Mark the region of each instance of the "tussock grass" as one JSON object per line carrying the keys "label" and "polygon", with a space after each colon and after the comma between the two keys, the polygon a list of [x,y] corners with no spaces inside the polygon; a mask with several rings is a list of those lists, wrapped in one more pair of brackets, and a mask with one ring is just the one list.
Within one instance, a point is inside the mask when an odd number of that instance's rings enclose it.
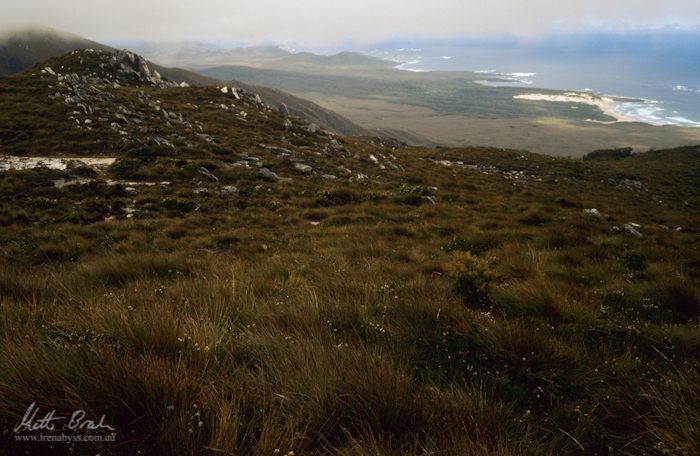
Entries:
{"label": "tussock grass", "polygon": [[656,449],[665,454],[690,454],[700,448],[700,433],[697,425],[700,421],[700,379],[697,371],[693,370],[683,372],[675,367],[673,373],[661,373],[661,381],[659,385],[651,385],[645,393],[652,406],[651,411],[641,418],[648,426],[650,434],[657,440]]}
{"label": "tussock grass", "polygon": [[[138,181],[170,181],[170,185],[140,186],[135,192],[102,183],[56,189],[52,179],[74,175],[40,170],[0,173],[0,226],[0,452],[40,454],[47,448],[14,443],[10,432],[31,402],[64,415],[81,408],[117,427],[117,444],[80,444],[50,449],[55,454],[272,455],[276,454],[365,455],[693,454],[698,447],[698,377],[700,369],[698,209],[700,205],[697,147],[581,162],[495,149],[385,149],[370,139],[340,138],[344,152],[325,150],[321,137],[283,133],[278,113],[251,109],[246,122],[234,120],[208,101],[224,95],[212,88],[158,91],[144,88],[167,108],[202,122],[222,143],[166,150],[124,144],[108,136],[67,130],[62,104],[29,103],[0,133],[11,153],[48,153],[86,151],[122,158],[105,176]],[[263,180],[254,167],[231,166],[246,150],[292,182]],[[316,174],[300,175],[289,161],[259,146],[263,142],[281,146],[311,165]],[[22,80],[21,93],[0,100],[0,116],[44,86]],[[239,195],[226,194],[196,172],[200,165],[214,171],[222,184],[235,185]],[[394,155],[398,169],[381,168],[367,158]],[[135,101],[137,88],[120,88],[118,102]],[[641,238],[623,227],[636,222]],[[325,171],[337,174],[336,181],[319,177]],[[34,138],[27,124],[43,129]]]}
{"label": "tussock grass", "polygon": [[80,273],[80,279],[97,284],[116,287],[125,285],[129,282],[151,278],[174,278],[191,273],[191,266],[185,259],[170,255],[147,255],[132,254],[124,256],[107,257],[84,264]]}

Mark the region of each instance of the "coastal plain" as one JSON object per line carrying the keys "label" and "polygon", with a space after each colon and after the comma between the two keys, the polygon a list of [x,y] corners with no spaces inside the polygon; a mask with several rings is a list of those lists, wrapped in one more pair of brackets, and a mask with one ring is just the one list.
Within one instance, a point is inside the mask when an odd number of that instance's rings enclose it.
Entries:
{"label": "coastal plain", "polygon": [[700,129],[670,125],[661,126],[638,122],[615,110],[615,102],[603,96],[526,87],[503,87],[490,85],[505,82],[494,75],[486,75],[476,72],[455,72],[451,71],[419,72],[397,70],[395,62],[383,61],[357,54],[339,61],[337,56],[307,56],[296,54],[266,59],[251,57],[250,52],[245,55],[232,54],[228,59],[236,64],[193,69],[220,80],[234,79],[284,90],[338,113],[368,130],[387,134],[413,145],[472,146],[488,146],[523,149],[550,155],[580,157],[595,149],[614,147],[629,147],[640,151],[700,143]]}

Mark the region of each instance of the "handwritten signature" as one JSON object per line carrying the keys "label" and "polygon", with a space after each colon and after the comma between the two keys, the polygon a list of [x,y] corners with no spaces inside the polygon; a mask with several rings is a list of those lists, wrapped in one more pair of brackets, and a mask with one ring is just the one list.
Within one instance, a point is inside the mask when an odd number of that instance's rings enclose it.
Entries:
{"label": "handwritten signature", "polygon": [[106,416],[102,414],[98,420],[87,418],[87,413],[83,410],[76,410],[69,416],[65,416],[57,415],[56,410],[51,410],[40,416],[40,410],[33,401],[26,411],[21,421],[14,428],[14,432],[23,431],[53,431],[57,429],[57,426],[62,425],[61,429],[66,430],[75,430],[96,431],[101,430],[114,431],[117,429],[105,423]]}

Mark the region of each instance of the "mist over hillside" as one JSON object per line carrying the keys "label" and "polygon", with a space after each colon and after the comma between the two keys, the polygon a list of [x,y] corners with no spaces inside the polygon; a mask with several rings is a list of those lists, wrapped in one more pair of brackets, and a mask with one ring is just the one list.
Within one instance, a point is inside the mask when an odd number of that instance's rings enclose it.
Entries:
{"label": "mist over hillside", "polygon": [[112,48],[79,36],[45,27],[33,26],[29,27],[16,27],[3,30],[0,34],[0,76],[16,73],[32,66],[36,63],[72,50],[90,48],[107,50]]}

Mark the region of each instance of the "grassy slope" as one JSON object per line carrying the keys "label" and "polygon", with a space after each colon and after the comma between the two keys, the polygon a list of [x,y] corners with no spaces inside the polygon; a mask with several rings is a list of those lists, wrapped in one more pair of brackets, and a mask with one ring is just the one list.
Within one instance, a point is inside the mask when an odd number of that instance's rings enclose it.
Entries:
{"label": "grassy slope", "polygon": [[[700,151],[696,148],[663,151],[616,160],[571,161],[522,152],[480,148],[389,150],[370,140],[310,135],[299,126],[285,134],[278,114],[250,107],[245,121],[216,109],[225,96],[212,88],[164,89],[125,87],[112,91],[119,101],[135,111],[140,89],[223,140],[215,146],[187,136],[175,151],[110,138],[108,129],[79,130],[65,119],[73,108],[47,101],[46,75],[1,80],[0,115],[15,122],[0,137],[0,152],[58,155],[78,153],[123,157],[97,183],[55,189],[51,180],[77,173],[42,170],[1,172],[0,297],[0,422],[7,451],[19,452],[7,433],[31,402],[66,413],[82,407],[116,425],[120,446],[75,446],[76,454],[277,454],[436,454],[692,454],[698,447],[700,330],[698,326]],[[230,166],[242,151],[262,158],[265,165],[292,182],[271,182],[250,169]],[[315,168],[311,176],[295,170],[288,158],[258,146],[262,142],[283,147]],[[129,191],[101,183],[106,177],[172,183]],[[238,186],[240,196],[224,195],[197,172],[201,165],[216,173],[222,185]],[[640,223],[641,238],[619,228],[630,221]],[[147,127],[167,136],[170,128],[151,118]],[[598,208],[604,218],[584,214],[585,208]],[[321,173],[336,173],[338,180],[322,179]],[[337,166],[352,169],[351,180]]]}
{"label": "grassy slope", "polygon": [[291,115],[305,119],[336,133],[349,136],[366,136],[370,134],[368,129],[363,128],[333,111],[322,107],[318,104],[303,98],[299,98],[283,91],[258,85],[250,85],[234,82],[235,86],[241,86],[259,94],[265,102],[273,106],[285,105]]}

